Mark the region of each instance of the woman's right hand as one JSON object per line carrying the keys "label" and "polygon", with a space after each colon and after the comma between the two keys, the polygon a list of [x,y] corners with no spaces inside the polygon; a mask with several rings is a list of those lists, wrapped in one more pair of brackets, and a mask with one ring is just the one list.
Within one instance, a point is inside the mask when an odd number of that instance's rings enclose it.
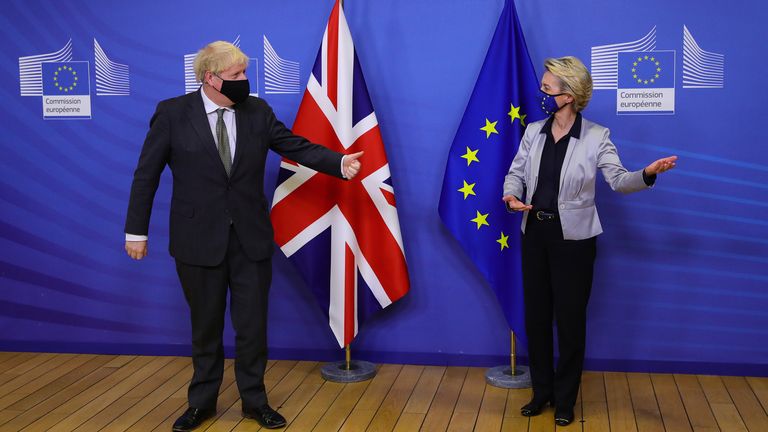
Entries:
{"label": "woman's right hand", "polygon": [[532,205],[527,205],[520,201],[513,195],[506,195],[501,198],[505,201],[507,208],[513,211],[524,211],[532,209]]}

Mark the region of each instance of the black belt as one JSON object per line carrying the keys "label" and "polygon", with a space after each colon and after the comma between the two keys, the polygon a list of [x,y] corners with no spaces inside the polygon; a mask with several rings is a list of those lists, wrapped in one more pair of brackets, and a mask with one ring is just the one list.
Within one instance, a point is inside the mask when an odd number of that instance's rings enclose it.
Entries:
{"label": "black belt", "polygon": [[553,221],[558,219],[558,213],[554,211],[544,210],[538,210],[540,211],[535,211],[534,214],[535,218],[540,221]]}

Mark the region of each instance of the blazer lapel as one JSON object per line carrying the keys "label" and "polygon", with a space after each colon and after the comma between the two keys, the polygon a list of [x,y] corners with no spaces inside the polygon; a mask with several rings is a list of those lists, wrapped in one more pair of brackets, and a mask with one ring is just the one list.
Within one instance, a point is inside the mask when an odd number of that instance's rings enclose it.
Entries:
{"label": "blazer lapel", "polygon": [[530,188],[526,195],[526,201],[530,204],[538,182],[538,176],[543,149],[546,139],[546,134],[542,133],[539,133],[532,148],[533,152],[531,156],[530,178],[529,182]]}
{"label": "blazer lapel", "polygon": [[188,107],[187,116],[200,140],[204,150],[208,155],[215,159],[221,168],[222,173],[226,173],[217,149],[216,145],[204,107],[202,97],[199,92],[203,90],[199,90],[191,95]]}
{"label": "blazer lapel", "polygon": [[[579,144],[580,140],[579,138],[571,137],[569,139],[569,143],[563,163],[560,174],[559,185],[559,190],[562,191],[565,176],[571,161],[574,150],[575,147]],[[582,121],[581,128],[582,134],[584,133],[583,116],[580,121]]]}
{"label": "blazer lapel", "polygon": [[239,164],[245,149],[242,147],[249,141],[247,135],[248,130],[245,109],[235,106],[235,127],[237,131],[235,143],[235,154],[231,171],[231,175],[234,173]]}

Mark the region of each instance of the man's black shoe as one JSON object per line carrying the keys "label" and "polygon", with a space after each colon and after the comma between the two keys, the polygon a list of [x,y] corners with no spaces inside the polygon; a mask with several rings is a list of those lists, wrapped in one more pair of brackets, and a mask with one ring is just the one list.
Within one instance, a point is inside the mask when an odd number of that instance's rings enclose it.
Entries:
{"label": "man's black shoe", "polygon": [[286,425],[286,419],[268,405],[262,405],[264,406],[253,408],[243,408],[243,417],[256,420],[263,428],[271,429],[281,428]]}
{"label": "man's black shoe", "polygon": [[175,422],[172,429],[173,432],[185,432],[194,430],[196,428],[206,420],[212,417],[216,413],[215,409],[207,409],[189,408]]}

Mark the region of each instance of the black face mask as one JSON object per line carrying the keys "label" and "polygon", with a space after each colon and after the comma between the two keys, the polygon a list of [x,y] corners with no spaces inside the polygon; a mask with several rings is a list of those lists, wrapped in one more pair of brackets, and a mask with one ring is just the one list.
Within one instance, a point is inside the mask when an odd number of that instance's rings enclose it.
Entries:
{"label": "black face mask", "polygon": [[234,103],[236,104],[244,102],[248,97],[250,93],[250,87],[248,79],[242,80],[225,80],[217,75],[216,76],[223,81],[219,92],[228,98]]}

